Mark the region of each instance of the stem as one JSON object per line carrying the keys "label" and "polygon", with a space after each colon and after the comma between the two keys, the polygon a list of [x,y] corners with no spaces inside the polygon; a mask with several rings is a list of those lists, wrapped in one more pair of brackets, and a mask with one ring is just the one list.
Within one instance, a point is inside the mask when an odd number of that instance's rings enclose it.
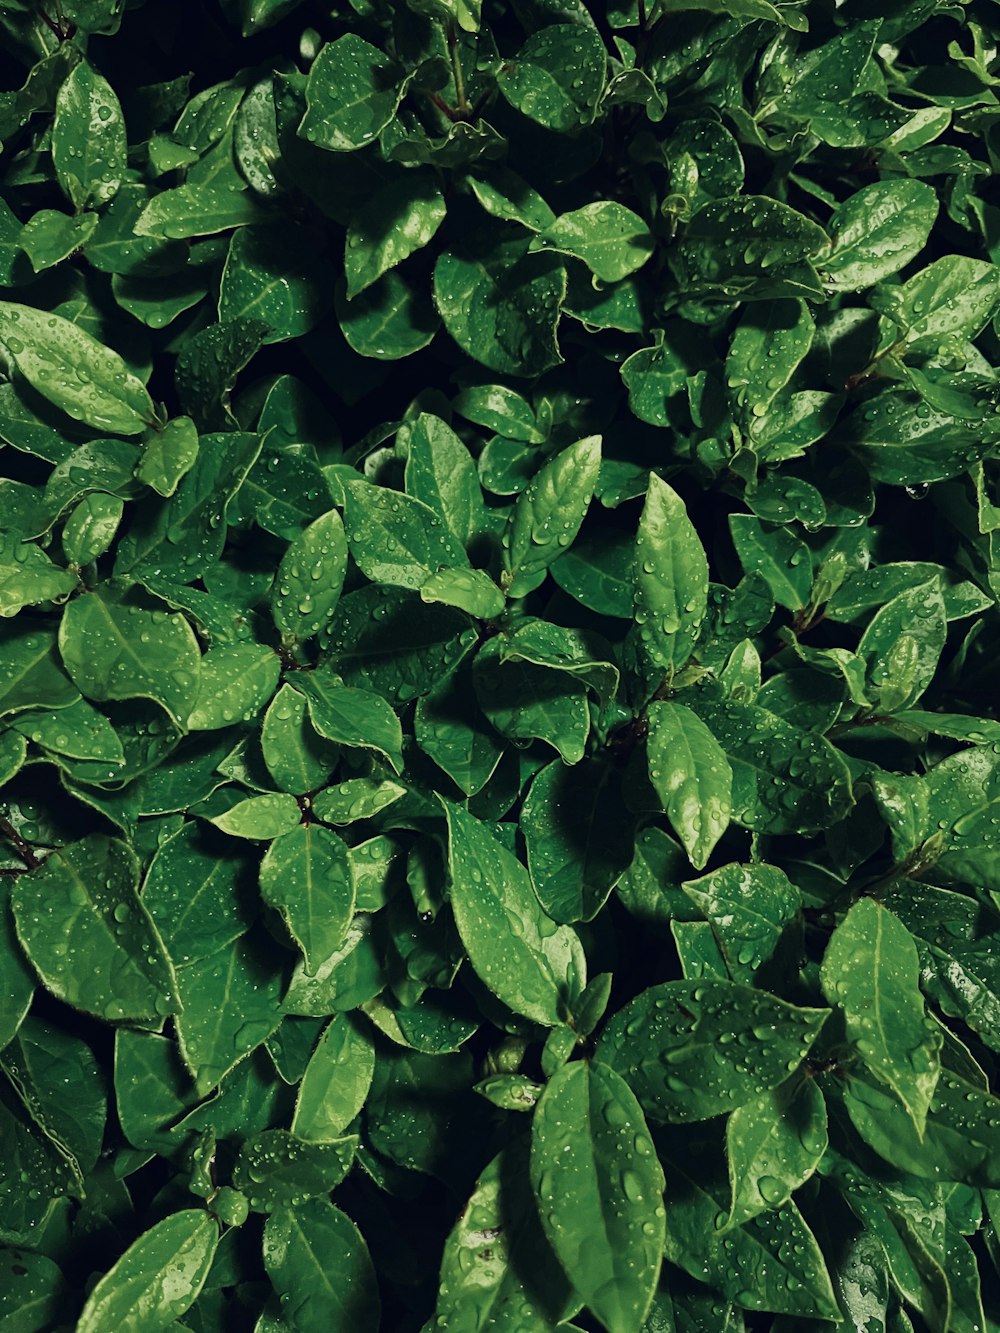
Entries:
{"label": "stem", "polygon": [[455,88],[456,110],[462,118],[468,115],[470,108],[467,101],[463,74],[458,46],[457,34],[453,22],[449,21],[446,32],[446,36]]}
{"label": "stem", "polygon": [[8,820],[0,815],[0,831],[14,846],[18,853],[24,861],[28,869],[34,869],[40,864],[29,844],[24,840]]}

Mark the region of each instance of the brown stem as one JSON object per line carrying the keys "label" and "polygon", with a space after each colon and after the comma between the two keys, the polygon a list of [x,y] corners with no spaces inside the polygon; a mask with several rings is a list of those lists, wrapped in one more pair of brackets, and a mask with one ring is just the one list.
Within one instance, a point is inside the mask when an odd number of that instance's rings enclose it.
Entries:
{"label": "brown stem", "polygon": [[28,869],[36,869],[40,864],[29,844],[24,840],[9,821],[4,817],[0,815],[0,831],[14,846],[18,853],[24,861]]}

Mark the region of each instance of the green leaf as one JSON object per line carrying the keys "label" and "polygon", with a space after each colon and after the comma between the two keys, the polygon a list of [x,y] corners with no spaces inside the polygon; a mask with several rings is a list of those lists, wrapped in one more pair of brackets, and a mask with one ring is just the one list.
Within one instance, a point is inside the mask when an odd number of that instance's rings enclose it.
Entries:
{"label": "green leaf", "polygon": [[481,532],[486,523],[486,513],[475,465],[468,449],[452,428],[439,418],[428,413],[421,413],[416,419],[403,425],[397,437],[397,446],[406,450],[405,492],[435,510],[458,540],[465,544]]}
{"label": "green leaf", "polygon": [[442,686],[418,700],[414,720],[414,730],[417,743],[454,782],[466,796],[472,796],[483,788],[495,770],[503,753],[500,739],[478,706],[470,673],[463,669],[461,674],[445,681]]}
{"label": "green leaf", "polygon": [[664,1239],[663,1176],[638,1101],[617,1073],[599,1063],[577,1062],[563,1067],[550,1081],[537,1106],[532,1124],[531,1177],[544,1232],[575,1288],[609,1333],[626,1333],[643,1322],[657,1285]]}
{"label": "green leaf", "polygon": [[84,498],[73,510],[64,525],[62,535],[64,553],[69,563],[81,567],[96,559],[107,551],[115,537],[124,513],[124,502],[117,497],[100,492],[94,492]]}
{"label": "green leaf", "polygon": [[45,1022],[29,1017],[21,1025],[13,1041],[0,1056],[4,1071],[34,1120],[56,1144],[82,1178],[94,1169],[102,1147],[107,1119],[107,1100],[101,1072],[93,1053],[86,1043]]}
{"label": "green leaf", "polygon": [[180,967],[206,957],[238,938],[251,923],[255,888],[252,868],[233,850],[233,845],[196,820],[186,820],[172,837],[160,844],[149,866],[142,888],[142,899],[173,961]]}
{"label": "green leaf", "polygon": [[318,966],[342,945],[353,915],[355,895],[351,865],[346,844],[330,830],[314,825],[301,825],[272,842],[260,866],[260,889],[265,902],[279,911],[291,934],[303,951],[307,975],[315,975]]}
{"label": "green leaf", "polygon": [[183,616],[152,609],[134,593],[106,587],[103,593],[86,593],[67,604],[59,625],[59,649],[67,671],[85,696],[97,701],[148,698],[159,704],[182,727],[197,700],[201,655],[193,632]]}
{"label": "green leaf", "polygon": [[115,92],[104,77],[82,59],[66,78],[59,90],[52,129],[52,157],[59,183],[76,209],[106,204],[112,199],[124,179],[126,168],[126,135],[121,106]]}
{"label": "green leaf", "polygon": [[299,826],[302,812],[296,799],[288,793],[253,796],[237,801],[209,820],[214,826],[230,836],[259,841],[269,840],[290,832]]}
{"label": "green leaf", "polygon": [[410,356],[426,347],[432,340],[439,326],[438,315],[422,291],[418,292],[396,271],[392,270],[348,302],[343,287],[335,290],[335,310],[343,335],[351,349],[362,357],[394,361]]}
{"label": "green leaf", "polygon": [[356,1135],[319,1142],[307,1142],[282,1129],[263,1131],[243,1145],[233,1173],[233,1185],[244,1193],[254,1211],[269,1213],[286,1206],[297,1206],[312,1197],[326,1195],[342,1181],[350,1167],[358,1141]]}
{"label": "green leaf", "polygon": [[268,329],[261,320],[243,319],[211,325],[202,329],[185,343],[176,363],[175,378],[178,394],[185,411],[189,413],[201,430],[224,430],[232,427],[234,420],[230,408],[230,395],[239,374],[260,348]]}
{"label": "green leaf", "polygon": [[515,226],[495,222],[465,236],[454,250],[443,251],[434,266],[434,302],[448,333],[462,350],[486,367],[505,375],[534,376],[562,362],[556,336],[559,313],[566,294],[566,272],[553,257],[528,255],[528,244]]}
{"label": "green leaf", "polygon": [[696,868],[703,868],[716,844],[729,825],[732,803],[732,770],[724,752],[705,723],[681,703],[658,702],[650,705],[647,713],[649,732],[647,746],[649,778],[672,825]]}
{"label": "green leaf", "polygon": [[407,171],[390,181],[371,197],[353,219],[347,231],[344,266],[349,300],[370,286],[382,275],[428,244],[445,218],[446,208],[440,186],[431,172]]}
{"label": "green leaf", "polygon": [[825,996],[843,1012],[847,1036],[871,1071],[891,1088],[906,1108],[921,1138],[940,1072],[940,1032],[927,1016],[919,985],[919,958],[912,937],[896,916],[869,897],[856,903],[835,931],[824,955],[821,976]]}
{"label": "green leaf", "polygon": [[824,279],[833,290],[854,291],[868,287],[896,273],[917,255],[926,243],[938,213],[938,202],[934,189],[918,180],[895,179],[877,182],[858,191],[837,208],[829,225],[833,248],[822,264]]}
{"label": "green leaf", "polygon": [[12,725],[25,736],[51,752],[73,758],[124,767],[126,761],[121,742],[107,718],[82,698],[66,707],[47,712],[33,712],[22,715]]}
{"label": "green leaf", "polygon": [[201,659],[197,700],[186,722],[191,731],[217,729],[231,725],[239,720],[248,721],[264,707],[274,694],[280,674],[280,660],[271,648],[253,644],[212,647]]}
{"label": "green leaf", "polygon": [[288,644],[307,639],[320,632],[332,617],[340,597],[347,565],[348,550],[343,521],[337,511],[332,510],[317,519],[291,542],[282,559],[272,591],[272,612],[283,641]]}
{"label": "green leaf", "polygon": [[689,1160],[682,1161],[668,1161],[666,1207],[675,1224],[667,1229],[665,1258],[744,1309],[773,1311],[803,1318],[839,1319],[839,1313],[824,1257],[815,1237],[793,1201],[774,1212],[762,1212],[741,1227],[725,1231],[726,1216],[716,1192],[688,1174],[696,1169]]}
{"label": "green leaf", "polygon": [[285,1307],[294,1311],[294,1326],[303,1329],[320,1326],[332,1333],[353,1333],[356,1329],[379,1326],[380,1305],[375,1273],[365,1242],[352,1220],[326,1200],[319,1199],[278,1209],[269,1217],[264,1230],[264,1266]]}
{"label": "green leaf", "polygon": [[475,971],[492,992],[518,1013],[552,1028],[562,1021],[562,1013],[585,983],[585,962],[578,936],[568,926],[558,925],[543,912],[533,892],[527,871],[484,825],[467,812],[441,800],[448,826],[448,872],[451,884],[451,901],[458,929]]}
{"label": "green leaf", "polygon": [[11,618],[25,607],[55,599],[64,599],[77,588],[77,580],[73,574],[56,566],[40,547],[30,542],[22,541],[17,533],[0,531],[0,617]]}
{"label": "green leaf", "polygon": [[567,769],[559,760],[545,766],[534,778],[522,809],[521,826],[526,846],[528,867],[533,887],[543,908],[554,920],[565,923],[593,919],[631,861],[634,849],[632,821],[621,796],[619,776],[608,765],[588,760]]}
{"label": "green leaf", "polygon": [[218,305],[220,323],[238,320],[258,320],[265,326],[264,343],[284,341],[304,335],[318,322],[329,306],[332,276],[326,261],[317,252],[313,239],[305,229],[290,228],[286,223],[240,227],[233,234],[222,273]]}
{"label": "green leaf", "polygon": [[336,152],[347,152],[364,146],[376,138],[393,117],[403,92],[401,66],[353,32],[323,46],[312,66],[305,92],[307,110],[298,130],[299,135],[311,143]]}
{"label": "green leaf", "polygon": [[543,1233],[529,1184],[528,1147],[525,1139],[515,1139],[483,1170],[468,1201],[446,1241],[442,1262],[436,1314],[439,1325],[473,1333],[491,1326],[509,1327],[512,1319],[529,1328],[551,1327],[566,1310],[576,1308],[567,1280]]}
{"label": "green leaf", "polygon": [[765,992],[721,981],[674,981],[655,986],[643,992],[609,1021],[598,1044],[596,1057],[619,1072],[633,1089],[648,1116],[669,1123],[707,1119],[742,1106],[784,1081],[808,1053],[830,1010],[795,1007]]}
{"label": "green leaf", "polygon": [[757,832],[812,832],[830,827],[843,818],[854,802],[849,769],[837,750],[822,736],[800,728],[765,709],[737,701],[717,702],[694,698],[690,701],[716,738],[729,760],[733,775],[732,798],[733,821]]}
{"label": "green leaf", "polygon": [[334,1016],[326,1027],[310,1058],[299,1087],[291,1129],[301,1140],[326,1141],[337,1138],[355,1118],[367,1098],[375,1066],[375,1052],[371,1040],[343,1014]]}
{"label": "green leaf", "polygon": [[822,285],[813,263],[829,248],[829,237],[819,226],[785,204],[764,196],[748,196],[712,201],[697,211],[686,226],[671,260],[681,286],[693,296],[712,295],[732,299],[755,300],[772,298],[822,297]]}
{"label": "green leaf", "polygon": [[726,381],[735,405],[747,425],[765,415],[779,393],[783,390],[810,349],[814,333],[814,322],[805,301],[788,299],[754,304],[747,309],[734,334],[726,360]]}
{"label": "green leaf", "polygon": [[227,188],[215,188],[210,184],[189,183],[173,189],[167,189],[150,200],[135,225],[136,236],[160,239],[188,240],[195,237],[208,236],[236,227],[242,227],[267,220],[267,214],[249,193]]}
{"label": "green leaf", "polygon": [[708,585],[708,564],[702,544],[678,494],[652,473],[636,537],[634,575],[634,617],[645,654],[671,678],[687,662],[699,635],[707,607]]}
{"label": "green leaf", "polygon": [[428,506],[410,496],[385,490],[359,480],[345,484],[345,529],[352,556],[366,575],[375,582],[418,590],[428,578],[442,569],[467,567],[468,559],[462,546]]}
{"label": "green leaf", "polygon": [[698,880],[684,881],[683,890],[712,925],[734,979],[750,982],[755,972],[772,957],[788,924],[794,920],[800,908],[800,895],[783,871],[776,867],[758,863],[743,865],[732,863]]}
{"label": "green leaf", "polygon": [[726,1146],[731,1192],[727,1229],[739,1227],[766,1210],[782,1207],[796,1190],[814,1174],[827,1147],[827,1110],[822,1094],[814,1079],[794,1077],[731,1112],[726,1124]]}
{"label": "green leaf", "polygon": [[975,338],[1000,306],[1000,266],[960,255],[946,255],[926,267],[900,286],[887,286],[877,290],[878,308],[902,326],[909,352],[914,354],[929,351],[948,335],[959,334],[969,338]]}
{"label": "green leaf", "polygon": [[581,259],[595,277],[603,282],[616,282],[641,268],[651,256],[654,246],[653,237],[643,220],[629,209],[613,201],[601,201],[560,216],[532,239],[529,249],[555,251]]}
{"label": "green leaf", "polygon": [[858,646],[858,656],[864,659],[869,696],[879,710],[889,713],[908,707],[917,701],[931,683],[944,647],[947,633],[945,606],[939,581],[931,581],[901,593],[883,606],[871,620]]}
{"label": "green leaf", "polygon": [[331,773],[339,752],[336,747],[320,737],[307,718],[307,702],[304,696],[288,684],[281,686],[265,715],[261,735],[262,756],[270,774],[281,789],[300,796],[321,786]]}
{"label": "green leaf", "polygon": [[483,644],[473,664],[473,681],[479,707],[496,730],[512,741],[543,740],[554,748],[566,764],[577,764],[583,758],[590,729],[590,715],[586,686],[570,672],[533,664],[529,660],[503,660],[503,646],[497,636]]}
{"label": "green leaf", "polygon": [[729,520],[730,531],[741,564],[748,575],[756,573],[762,576],[777,603],[793,611],[801,610],[807,605],[813,582],[812,565],[809,548],[785,529],[766,526],[750,514],[731,514]]}
{"label": "green leaf", "polygon": [[497,79],[498,86],[509,103],[523,114],[548,129],[569,132],[593,120],[606,77],[606,52],[595,28],[574,23],[556,23],[533,32],[514,60],[506,62]]}
{"label": "green leaf", "polygon": [[60,316],[13,303],[0,302],[0,339],[23,377],[45,398],[73,418],[97,430],[124,435],[137,435],[154,421],[155,411],[148,392],[115,351],[102,345],[84,329]]}
{"label": "green leaf", "polygon": [[195,960],[179,969],[177,981],[184,1011],[176,1021],[179,1046],[184,1063],[193,1076],[199,1096],[208,1095],[239,1062],[267,1040],[282,1019],[280,1003],[284,979],[273,967],[273,941],[269,947],[245,934],[210,955]]}
{"label": "green leaf", "polygon": [[315,672],[297,679],[298,687],[308,700],[310,717],[318,733],[330,741],[349,747],[372,750],[384,757],[398,773],[402,771],[401,745],[402,735],[399,720],[385,700],[375,693],[341,685],[334,678]]}
{"label": "green leaf", "polygon": [[502,592],[484,571],[472,569],[445,569],[429,576],[420,589],[421,600],[428,603],[438,602],[458,608],[479,619],[490,620],[500,616],[504,609],[505,599]]}
{"label": "green leaf", "polygon": [[190,1209],[174,1213],[157,1223],[136,1240],[90,1293],[77,1326],[81,1333],[95,1333],[136,1320],[153,1333],[168,1327],[187,1312],[197,1298],[206,1280],[219,1240],[218,1224],[210,1214],[200,1209]]}
{"label": "green leaf", "polygon": [[518,499],[503,540],[504,562],[509,579],[510,596],[521,596],[537,584],[538,577],[573,542],[586,515],[597,480],[601,454],[601,436],[588,436],[550,458],[534,476]]}
{"label": "green leaf", "polygon": [[[525,180],[509,169],[502,166],[493,166],[487,175],[481,177],[472,173],[468,178],[469,185],[477,199],[486,211],[498,219],[518,222],[536,232],[542,231],[555,221],[555,214],[539,193]],[[475,389],[466,392],[476,393]]]}
{"label": "green leaf", "polygon": [[57,1324],[64,1286],[64,1277],[57,1265],[43,1255],[22,1250],[4,1247],[0,1254],[0,1327],[7,1333],[26,1333]]}
{"label": "green leaf", "polygon": [[140,867],[133,851],[122,841],[95,833],[53,852],[40,867],[18,878],[11,899],[18,939],[46,987],[65,1002],[105,1020],[160,1028],[166,1015],[178,1011],[177,985],[172,967],[149,913],[136,893]]}
{"label": "green leaf", "polygon": [[20,234],[20,244],[29,258],[36,274],[54,266],[85,245],[94,231],[98,221],[96,213],[87,212],[73,218],[54,210],[40,210],[26,223]]}

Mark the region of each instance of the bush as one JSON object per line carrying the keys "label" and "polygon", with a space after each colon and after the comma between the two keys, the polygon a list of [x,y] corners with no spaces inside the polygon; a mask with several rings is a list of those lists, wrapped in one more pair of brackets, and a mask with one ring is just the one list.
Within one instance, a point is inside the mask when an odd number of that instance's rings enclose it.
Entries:
{"label": "bush", "polygon": [[1000,1103],[990,1090],[1000,1050],[1000,723],[997,688],[1000,407],[995,8],[917,0],[610,0],[390,0],[221,0],[12,0],[2,5],[0,300],[1,938],[0,954],[0,1324],[19,1330],[214,1330],[684,1333],[999,1330]]}

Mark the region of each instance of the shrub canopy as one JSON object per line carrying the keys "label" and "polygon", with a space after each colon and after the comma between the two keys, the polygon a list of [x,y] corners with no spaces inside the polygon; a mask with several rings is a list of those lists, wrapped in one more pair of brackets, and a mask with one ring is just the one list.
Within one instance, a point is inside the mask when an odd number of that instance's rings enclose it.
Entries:
{"label": "shrub canopy", "polygon": [[1000,422],[997,7],[918,0],[609,0],[335,0],[8,0],[0,5],[0,617],[0,1325],[26,1333],[54,1330],[538,1333],[558,1327],[625,1333],[813,1333],[837,1322],[873,1333],[997,1333],[1000,1192],[1000,716],[996,691]]}

